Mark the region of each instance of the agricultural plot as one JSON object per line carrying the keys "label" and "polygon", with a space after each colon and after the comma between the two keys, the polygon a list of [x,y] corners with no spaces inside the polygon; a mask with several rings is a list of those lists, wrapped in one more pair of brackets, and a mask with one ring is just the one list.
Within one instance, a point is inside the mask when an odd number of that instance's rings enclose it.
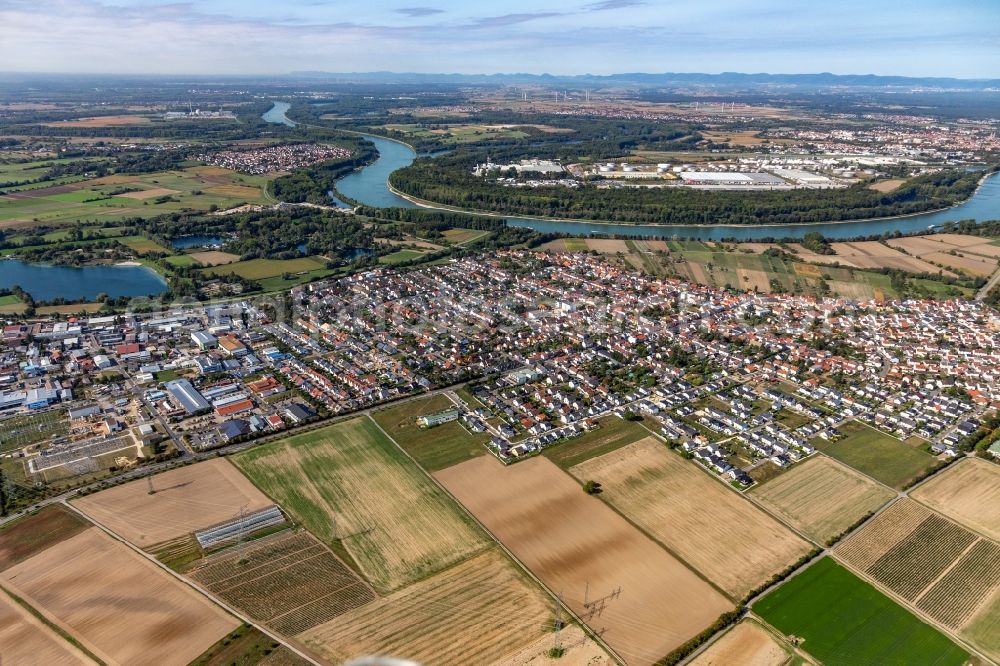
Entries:
{"label": "agricultural plot", "polygon": [[67,433],[69,424],[64,412],[52,410],[36,414],[11,418],[0,421],[0,452],[12,451],[34,443],[41,442]]}
{"label": "agricultural plot", "polygon": [[131,216],[149,216],[186,209],[207,210],[213,205],[223,210],[244,203],[261,203],[265,201],[260,187],[268,180],[264,177],[244,175],[229,171],[200,172],[197,167],[136,175],[118,175],[95,179],[57,184],[0,195],[0,226],[13,226],[43,223],[50,224],[65,223],[81,219],[118,221]]}
{"label": "agricultural plot", "polygon": [[323,260],[313,257],[282,260],[278,259],[255,259],[244,261],[239,261],[222,266],[205,268],[202,272],[211,275],[228,275],[232,273],[247,279],[256,280],[279,276],[285,273],[307,273],[324,269],[326,265]]}
{"label": "agricultural plot", "polygon": [[556,445],[544,449],[542,454],[560,467],[566,469],[590,459],[618,449],[629,444],[650,436],[649,432],[637,423],[612,416],[600,420],[598,428],[569,439]]}
{"label": "agricultural plot", "polygon": [[907,445],[900,440],[859,422],[851,421],[838,428],[846,437],[838,442],[816,442],[818,448],[826,454],[867,475],[893,488],[901,489],[909,482],[937,463],[933,456]]}
{"label": "agricultural plot", "polygon": [[974,534],[947,520],[936,515],[931,515],[919,525],[904,539],[891,548],[866,570],[869,575],[903,598],[912,601],[924,589],[944,572],[977,539]]}
{"label": "agricultural plot", "polygon": [[229,264],[239,261],[240,257],[236,254],[219,251],[210,251],[195,252],[188,255],[182,255],[190,258],[201,265],[211,267]]}
{"label": "agricultural plot", "polygon": [[837,557],[859,571],[865,571],[881,558],[897,544],[905,539],[922,523],[932,515],[930,511],[916,503],[905,498],[895,502],[870,521],[863,529],[853,534],[836,547],[835,552]]}
{"label": "agricultural plot", "polygon": [[362,417],[259,447],[234,457],[237,465],[302,524],[327,543],[341,547],[355,561],[364,576],[381,591],[391,591],[461,561],[484,548],[486,538],[369,419]]}
{"label": "agricultural plot", "polygon": [[790,650],[756,622],[752,620],[744,619],[690,662],[691,666],[780,666],[789,660]]}
{"label": "agricultural plot", "polygon": [[814,456],[783,474],[751,489],[750,493],[762,504],[789,524],[821,544],[838,535],[866,515],[876,510],[895,496],[892,492],[835,460],[822,456]]}
{"label": "agricultural plot", "polygon": [[735,598],[739,598],[808,552],[810,545],[741,496],[709,476],[650,437],[571,468],[569,472],[580,481],[595,480],[601,484],[602,490],[600,497]]}
{"label": "agricultural plot", "polygon": [[911,602],[915,607],[943,625],[958,631],[960,635],[995,658],[1000,656],[1000,557],[1000,545],[980,537],[909,499],[897,501],[834,551],[836,557]]}
{"label": "agricultural plot", "polygon": [[494,548],[456,566],[340,616],[298,636],[304,644],[332,663],[343,663],[351,659],[370,654],[398,655],[420,663],[445,665],[488,664],[532,644],[545,633],[553,617],[552,607],[537,589]]}
{"label": "agricultural plot", "polygon": [[911,493],[912,498],[941,512],[968,527],[996,540],[1000,540],[1000,466],[981,459],[973,458],[958,462],[929,480]]}
{"label": "agricultural plot", "polygon": [[135,545],[145,548],[187,535],[192,532],[235,519],[243,507],[249,513],[271,506],[273,502],[256,488],[225,459],[220,458],[174,469],[153,477],[154,494],[150,494],[147,479],[137,480],[74,500],[73,504],[85,514]]}
{"label": "agricultural plot", "polygon": [[112,539],[96,528],[89,528],[0,573],[0,580],[8,590],[54,620],[101,660],[110,663],[184,665],[196,658],[239,623],[200,594],[173,579],[123,544]]}
{"label": "agricultural plot", "polygon": [[231,549],[205,559],[188,575],[230,604],[245,611],[253,618],[284,634],[293,636],[374,600],[377,595],[323,545],[305,531],[287,531],[255,541],[239,549]]}
{"label": "agricultural plot", "polygon": [[130,236],[119,239],[119,242],[131,249],[138,254],[154,253],[167,254],[173,253],[172,250],[161,245],[150,239],[139,236]]}
{"label": "agricultural plot", "polygon": [[802,639],[801,648],[829,666],[855,666],[859,664],[878,664],[882,666],[905,666],[926,665],[943,666],[964,664],[968,654],[942,634],[829,558],[822,558],[753,605],[753,611],[784,634]]}
{"label": "agricultural plot", "polygon": [[77,648],[57,634],[15,601],[0,590],[0,663],[9,664],[46,664],[87,665],[96,663]]}
{"label": "agricultural plot", "polygon": [[918,608],[946,626],[957,629],[965,625],[972,616],[988,599],[993,591],[1000,589],[1000,546],[990,540],[978,540],[954,566],[920,597],[916,604]]}
{"label": "agricultural plot", "polygon": [[446,423],[430,428],[421,428],[417,422],[418,416],[430,414],[453,407],[454,403],[442,394],[408,401],[397,406],[373,412],[372,417],[383,429],[425,469],[435,471],[487,453],[483,445],[490,439],[487,433],[473,434],[457,421]]}
{"label": "agricultural plot", "polygon": [[588,496],[572,478],[541,456],[506,467],[490,456],[483,456],[438,472],[435,476],[522,562],[551,589],[559,590],[562,598],[592,628],[601,632],[605,641],[630,664],[651,664],[702,630],[732,606],[723,596],[594,496]]}
{"label": "agricultural plot", "polygon": [[0,528],[0,571],[21,562],[61,541],[87,529],[91,526],[76,514],[58,505],[53,505],[44,508],[36,513],[18,519]]}

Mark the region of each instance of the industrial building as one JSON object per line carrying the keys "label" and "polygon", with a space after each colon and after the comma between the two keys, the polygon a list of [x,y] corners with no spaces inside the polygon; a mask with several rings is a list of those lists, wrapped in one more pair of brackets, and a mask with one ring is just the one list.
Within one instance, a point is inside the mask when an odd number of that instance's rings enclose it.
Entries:
{"label": "industrial building", "polygon": [[165,388],[179,405],[189,414],[194,414],[206,411],[211,407],[208,402],[187,379],[176,379],[166,383]]}

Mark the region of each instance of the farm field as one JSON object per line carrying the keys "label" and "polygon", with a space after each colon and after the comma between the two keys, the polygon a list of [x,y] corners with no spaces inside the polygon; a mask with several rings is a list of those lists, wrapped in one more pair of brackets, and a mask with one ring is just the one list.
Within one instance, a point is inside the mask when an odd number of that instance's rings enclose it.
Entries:
{"label": "farm field", "polygon": [[96,662],[63,638],[2,591],[0,589],[0,662],[7,664],[45,664],[88,665]]}
{"label": "farm field", "polygon": [[281,663],[290,666],[309,666],[308,662],[257,629],[245,624],[226,636],[192,662],[189,666],[247,666],[277,664],[279,659],[288,660]]}
{"label": "farm field", "polygon": [[781,666],[789,660],[790,650],[780,642],[767,630],[751,619],[745,619],[733,627],[707,649],[690,662],[690,666]]}
{"label": "farm field", "polygon": [[119,242],[131,249],[138,254],[143,254],[153,252],[165,254],[171,254],[173,250],[163,246],[150,239],[140,236],[127,236],[119,239]]}
{"label": "farm field", "polygon": [[961,636],[995,658],[1000,658],[1000,559],[1000,545],[949,521],[910,499],[900,499],[834,550],[834,555],[849,566],[868,575],[912,604],[917,609],[941,624],[959,632]]}
{"label": "farm field", "polygon": [[958,462],[934,477],[911,493],[912,498],[950,517],[968,527],[996,540],[1000,540],[1000,466],[976,457]]}
{"label": "farm field", "polygon": [[243,610],[253,618],[286,635],[293,636],[376,599],[375,593],[324,546],[306,532],[286,530],[277,534],[251,542],[240,549],[229,549],[203,560],[186,574],[233,606]]}
{"label": "farm field", "polygon": [[[36,224],[60,224],[82,219],[105,221],[115,221],[138,215],[149,216],[186,209],[207,210],[213,205],[223,209],[246,203],[261,203],[265,202],[260,187],[267,182],[267,177],[246,175],[224,170],[208,172],[193,167],[138,175],[117,175],[94,179],[56,184],[0,195],[0,227],[26,226]],[[231,186],[238,186],[238,193]]]}
{"label": "farm field", "polygon": [[57,505],[53,505],[44,508],[37,512],[18,519],[7,524],[0,528],[0,571],[21,562],[55,544],[89,528],[90,524],[71,511]]}
{"label": "farm field", "polygon": [[362,417],[261,446],[234,457],[234,462],[263,490],[278,501],[296,520],[327,543],[343,549],[378,590],[388,592],[463,560],[486,547],[486,536],[390,442],[370,419]]}
{"label": "farm field", "polygon": [[980,242],[974,243],[961,236],[950,234],[942,234],[928,236],[893,239],[886,242],[893,247],[900,248],[912,255],[928,261],[944,265],[958,272],[974,276],[984,277],[989,275],[997,269],[997,255],[989,245],[989,240],[981,237],[971,237]]}
{"label": "farm field", "polygon": [[209,250],[209,251],[194,252],[188,255],[180,255],[189,257],[196,262],[202,265],[211,267],[233,263],[239,261],[239,255],[218,251]]}
{"label": "farm field", "polygon": [[0,573],[0,579],[5,587],[43,613],[48,614],[102,661],[129,664],[184,665],[196,658],[239,623],[200,594],[176,581],[124,545],[112,539],[96,528],[89,528]]}
{"label": "farm field", "polygon": [[856,421],[850,421],[838,428],[847,437],[837,442],[820,441],[816,443],[818,448],[826,454],[867,475],[893,488],[901,489],[910,481],[936,464],[936,459],[927,453],[909,446],[896,438]]}
{"label": "farm field", "polygon": [[490,456],[483,456],[435,473],[440,482],[488,528],[507,548],[551,589],[559,590],[563,600],[595,630],[602,631],[604,640],[630,664],[651,664],[711,624],[719,615],[733,607],[727,599],[598,499],[585,494],[574,480],[544,457],[536,457],[506,467]]}
{"label": "farm field", "polygon": [[408,401],[397,406],[372,412],[371,416],[383,429],[425,469],[435,471],[487,453],[483,444],[490,440],[487,433],[473,434],[457,421],[446,423],[430,428],[421,428],[416,421],[418,417],[453,407],[454,403],[445,396],[439,394]]}
{"label": "farm field", "polygon": [[425,254],[424,252],[408,249],[404,249],[379,257],[379,262],[385,264],[392,265],[422,258]]}
{"label": "farm field", "polygon": [[842,464],[824,456],[814,456],[785,473],[751,489],[750,494],[775,514],[819,543],[823,543],[841,533],[863,517],[876,510],[894,497],[894,493]]}
{"label": "farm field", "polygon": [[614,416],[609,416],[598,421],[600,427],[544,449],[542,455],[564,469],[569,468],[592,458],[613,451],[631,443],[650,436],[650,432],[635,422],[628,421]]}
{"label": "farm field", "polygon": [[618,450],[573,467],[568,471],[580,481],[594,480],[602,484],[601,498],[732,596],[738,599],[808,552],[810,545],[741,496],[709,476],[653,438],[648,437]]}
{"label": "farm field", "polygon": [[313,257],[305,257],[294,259],[255,259],[230,263],[223,266],[204,268],[202,272],[211,275],[228,275],[232,273],[250,280],[258,280],[271,277],[280,276],[285,273],[305,273],[325,269],[326,264],[323,260]]}
{"label": "farm field", "polygon": [[[632,241],[596,239],[560,239],[541,246],[552,251],[585,251],[589,249],[608,255],[624,254],[623,261],[634,268],[651,274],[673,276],[696,283],[721,288],[727,287],[766,293],[778,291],[822,296],[827,288],[833,295],[862,300],[889,298],[898,296],[889,277],[866,269],[889,267],[916,273],[940,273],[953,276],[957,274],[878,243],[834,243],[830,245],[839,253],[832,255],[817,255],[796,244],[742,243],[726,246],[712,245],[698,241],[666,241],[664,247],[654,246],[652,241]],[[913,277],[910,285],[935,298],[969,295],[972,289]],[[771,247],[792,254],[793,258],[763,255]],[[662,255],[652,254],[665,251]]]}
{"label": "farm field", "polygon": [[969,655],[947,637],[829,558],[822,558],[753,605],[753,611],[784,634],[802,638],[801,648],[829,666],[855,666],[859,664],[878,664],[882,666],[962,665]]}
{"label": "farm field", "polygon": [[141,479],[73,500],[73,505],[96,521],[135,545],[147,549],[155,545],[236,518],[242,506],[250,513],[274,504],[225,459],[219,458],[174,469],[152,477],[156,493],[149,495],[147,480]]}
{"label": "farm field", "polygon": [[464,562],[302,633],[298,639],[333,664],[370,654],[402,655],[420,663],[445,665],[486,664],[529,646],[547,632],[546,624],[553,620],[553,608],[541,592],[494,548]]}

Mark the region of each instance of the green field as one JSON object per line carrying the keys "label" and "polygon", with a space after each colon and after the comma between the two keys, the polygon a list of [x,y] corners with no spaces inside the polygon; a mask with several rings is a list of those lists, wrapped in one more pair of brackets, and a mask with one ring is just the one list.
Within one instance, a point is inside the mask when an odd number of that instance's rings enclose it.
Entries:
{"label": "green field", "polygon": [[912,479],[937,463],[936,459],[927,453],[909,446],[900,440],[856,421],[850,421],[838,429],[847,437],[837,442],[817,442],[817,447],[828,455],[893,488],[901,489]]}
{"label": "green field", "polygon": [[260,280],[268,278],[279,277],[285,273],[308,273],[320,270],[326,270],[326,262],[314,256],[294,259],[283,260],[273,259],[255,259],[235,262],[230,264],[202,269],[203,273],[210,275],[228,275],[233,273],[244,278],[252,280]]}
{"label": "green field", "polygon": [[878,664],[884,666],[958,666],[965,663],[968,654],[931,626],[925,624],[912,614],[829,558],[822,558],[753,605],[753,611],[784,634],[802,639],[799,647],[829,666],[855,666],[859,664]]}
{"label": "green field", "polygon": [[426,469],[436,471],[486,453],[483,443],[490,439],[487,433],[471,434],[457,420],[430,428],[421,428],[416,421],[419,416],[433,413],[455,406],[447,397],[440,394],[409,401],[394,407],[373,412],[372,417],[388,434]]}
{"label": "green field", "polygon": [[549,447],[543,450],[543,455],[562,468],[567,469],[586,460],[608,453],[638,440],[651,436],[651,433],[637,423],[621,419],[615,416],[608,416],[599,421],[600,427]]}
{"label": "green field", "polygon": [[150,239],[140,236],[127,236],[118,240],[120,242],[131,249],[138,254],[144,254],[152,252],[164,254],[170,254],[173,250],[163,246]]}
{"label": "green field", "polygon": [[472,522],[428,477],[365,416],[271,443],[235,456],[233,461],[252,481],[286,510],[298,522],[346,557],[379,591],[388,592],[442,570],[482,550],[488,541]]}
{"label": "green field", "polygon": [[529,135],[525,132],[514,128],[475,124],[426,127],[418,124],[390,124],[382,126],[385,129],[398,132],[413,138],[440,139],[443,143],[456,145],[466,143],[497,139],[524,138]]}
{"label": "green field", "polygon": [[174,255],[166,257],[165,261],[173,266],[182,267],[195,266],[199,265],[198,262],[189,255],[184,254],[180,255]]}
{"label": "green field", "polygon": [[[46,183],[40,187],[0,196],[0,220],[9,226],[39,224],[64,224],[81,220],[96,221],[116,221],[135,216],[149,216],[186,209],[206,210],[213,206],[228,208],[243,203],[261,203],[265,201],[261,188],[267,181],[266,177],[241,174],[231,171],[206,167],[187,168],[136,175],[121,175],[103,179]],[[142,191],[151,191],[150,196],[143,198]]]}
{"label": "green field", "polygon": [[414,250],[405,249],[380,257],[379,259],[380,263],[391,265],[409,261],[423,257],[426,253]]}

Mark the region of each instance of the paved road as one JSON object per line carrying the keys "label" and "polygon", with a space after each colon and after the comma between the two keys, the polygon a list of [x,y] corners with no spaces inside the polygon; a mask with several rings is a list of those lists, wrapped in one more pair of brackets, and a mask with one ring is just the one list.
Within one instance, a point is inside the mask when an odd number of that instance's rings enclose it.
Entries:
{"label": "paved road", "polygon": [[984,300],[986,296],[992,289],[1000,284],[1000,268],[998,268],[983,287],[978,291],[975,297],[976,302]]}

